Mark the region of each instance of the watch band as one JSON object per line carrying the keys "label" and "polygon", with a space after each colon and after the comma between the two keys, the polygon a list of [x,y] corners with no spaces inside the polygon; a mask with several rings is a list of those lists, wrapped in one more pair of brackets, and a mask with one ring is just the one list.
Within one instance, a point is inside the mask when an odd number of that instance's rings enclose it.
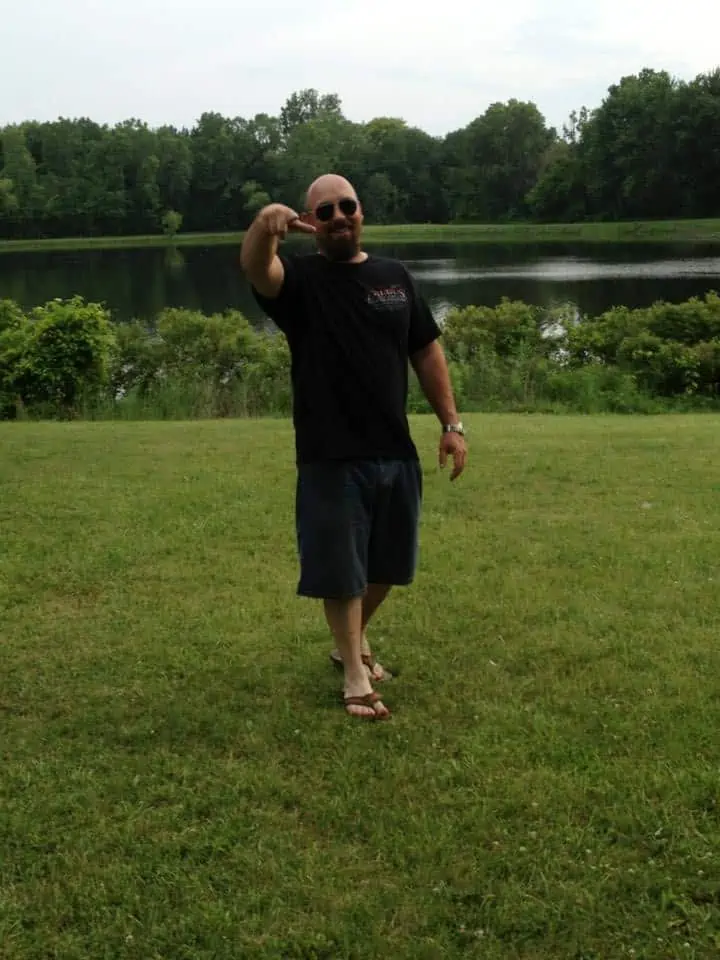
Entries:
{"label": "watch band", "polygon": [[464,435],[464,428],[462,422],[451,424],[447,424],[443,425],[443,433],[447,433],[452,432]]}

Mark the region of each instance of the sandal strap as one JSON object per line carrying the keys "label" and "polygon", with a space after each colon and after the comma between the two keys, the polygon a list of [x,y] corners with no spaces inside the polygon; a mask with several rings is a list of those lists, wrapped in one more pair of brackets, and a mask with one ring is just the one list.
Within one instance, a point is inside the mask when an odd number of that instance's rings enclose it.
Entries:
{"label": "sandal strap", "polygon": [[379,694],[375,691],[362,696],[358,696],[344,697],[344,701],[345,705],[351,705],[373,707],[381,699]]}

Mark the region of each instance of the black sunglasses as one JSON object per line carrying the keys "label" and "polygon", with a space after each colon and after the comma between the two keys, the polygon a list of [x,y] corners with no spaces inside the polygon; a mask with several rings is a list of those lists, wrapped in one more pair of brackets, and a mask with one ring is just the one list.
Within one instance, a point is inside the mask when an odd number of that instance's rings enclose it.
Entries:
{"label": "black sunglasses", "polygon": [[[329,202],[321,204],[316,208],[315,213],[316,218],[322,222],[328,222],[332,219],[335,210],[336,204]],[[354,199],[350,198],[346,198],[339,201],[337,205],[342,214],[348,217],[354,216],[358,208],[358,202]]]}

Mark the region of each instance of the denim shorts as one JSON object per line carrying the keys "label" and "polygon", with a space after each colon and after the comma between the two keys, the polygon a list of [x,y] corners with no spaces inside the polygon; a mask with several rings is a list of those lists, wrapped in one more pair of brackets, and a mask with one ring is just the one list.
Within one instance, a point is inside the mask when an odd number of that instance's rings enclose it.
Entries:
{"label": "denim shorts", "polygon": [[417,562],[419,521],[422,493],[422,474],[420,465],[416,460],[372,460],[323,462],[299,465],[296,492],[296,527],[300,566],[300,577],[297,590],[298,595],[326,599],[348,598],[363,595],[368,584],[406,585],[413,581]]}

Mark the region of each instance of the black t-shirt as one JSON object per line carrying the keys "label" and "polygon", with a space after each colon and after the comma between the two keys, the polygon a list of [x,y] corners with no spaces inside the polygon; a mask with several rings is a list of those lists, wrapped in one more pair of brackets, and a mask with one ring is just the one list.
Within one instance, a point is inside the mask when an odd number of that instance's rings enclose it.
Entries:
{"label": "black t-shirt", "polygon": [[406,412],[409,356],[430,344],[441,332],[407,269],[400,262],[370,255],[363,263],[336,263],[316,253],[307,255],[281,255],[286,277],[278,297],[270,300],[253,290],[256,301],[287,337],[292,359],[293,414],[297,464],[327,460],[374,458],[417,459],[417,452],[410,435]]}

